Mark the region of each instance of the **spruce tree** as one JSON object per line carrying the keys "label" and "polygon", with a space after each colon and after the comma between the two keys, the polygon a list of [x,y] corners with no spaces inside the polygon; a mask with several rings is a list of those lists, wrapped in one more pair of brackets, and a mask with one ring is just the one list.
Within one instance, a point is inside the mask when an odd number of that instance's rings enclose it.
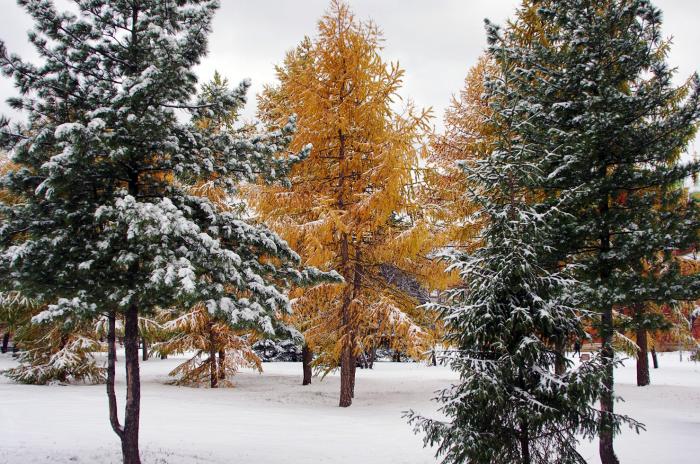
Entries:
{"label": "spruce tree", "polygon": [[[520,134],[522,142],[541,155],[543,172],[538,188],[565,214],[552,216],[551,225],[559,239],[553,245],[559,256],[565,257],[576,270],[576,297],[581,307],[595,314],[593,321],[602,344],[601,353],[605,360],[605,388],[601,389],[600,456],[603,464],[617,463],[612,441],[620,426],[613,411],[615,398],[613,389],[614,343],[617,339],[616,324],[620,311],[650,303],[670,303],[698,297],[698,277],[681,275],[678,262],[672,258],[674,250],[686,250],[697,240],[699,217],[697,205],[679,206],[686,200],[682,182],[698,171],[698,162],[680,163],[679,157],[694,134],[700,115],[700,82],[695,74],[684,87],[672,86],[673,69],[665,61],[669,43],[661,36],[661,13],[647,0],[550,0],[533,2],[539,7],[537,13],[545,25],[544,40],[535,41],[528,47],[514,46],[507,33],[493,44],[491,52],[509,65],[518,77],[512,82],[527,122]],[[646,316],[641,324],[650,322]]]}
{"label": "spruce tree", "polygon": [[[48,307],[34,320],[107,317],[109,345],[107,383],[110,423],[121,440],[124,463],[140,463],[138,444],[140,393],[138,356],[139,318],[161,308],[186,308],[202,301],[209,312],[238,325],[247,325],[271,333],[275,315],[289,310],[289,301],[280,288],[290,284],[300,285],[331,276],[299,267],[300,258],[279,237],[260,225],[252,224],[205,197],[192,193],[192,187],[210,181],[232,193],[240,181],[283,181],[292,164],[308,155],[308,147],[291,156],[276,156],[290,143],[293,123],[276,132],[253,134],[217,130],[200,121],[221,119],[241,109],[249,83],[197,96],[194,69],[205,53],[217,0],[74,0],[75,13],[59,12],[50,0],[18,0],[36,24],[29,37],[43,61],[39,66],[27,63],[0,44],[0,65],[7,76],[13,77],[20,96],[9,101],[14,108],[26,112],[26,123],[3,126],[2,141],[17,167],[2,178],[2,188],[23,199],[17,203],[0,203],[0,270],[2,290],[18,290]],[[123,316],[127,394],[124,424],[119,423],[114,385],[115,369],[115,320]]]}
{"label": "spruce tree", "polygon": [[[425,432],[425,444],[438,445],[437,453],[447,463],[582,463],[586,461],[575,449],[580,437],[593,438],[599,429],[600,412],[591,405],[606,388],[602,381],[608,360],[598,355],[574,369],[555,370],[563,360],[557,347],[560,341],[586,337],[581,312],[577,309],[573,289],[578,284],[570,275],[571,268],[559,266],[557,250],[553,248],[557,232],[551,225],[566,215],[540,191],[548,161],[537,148],[526,140],[532,114],[539,110],[522,100],[517,82],[522,76],[501,47],[505,40],[496,27],[488,25],[490,53],[498,67],[485,76],[484,96],[491,110],[483,115],[493,137],[488,144],[486,157],[482,159],[472,157],[459,163],[464,169],[469,197],[479,208],[476,214],[484,227],[480,236],[484,245],[472,253],[452,251],[442,255],[450,262],[449,270],[459,271],[463,284],[447,292],[448,302],[439,308],[445,313],[450,342],[456,347],[448,357],[449,365],[461,375],[458,383],[440,392],[436,398],[447,421],[428,419],[409,412],[409,418],[418,431]],[[625,417],[615,416],[614,421],[639,425]],[[562,194],[559,204],[568,199]]]}

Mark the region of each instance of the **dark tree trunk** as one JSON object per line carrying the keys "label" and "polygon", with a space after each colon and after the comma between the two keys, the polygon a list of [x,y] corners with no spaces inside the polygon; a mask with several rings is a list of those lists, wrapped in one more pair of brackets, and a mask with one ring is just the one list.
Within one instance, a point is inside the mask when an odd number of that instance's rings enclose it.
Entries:
{"label": "dark tree trunk", "polygon": [[311,367],[312,357],[312,353],[308,345],[305,342],[302,349],[302,358],[303,376],[303,380],[302,385],[307,385],[311,384],[312,378],[312,371]]}
{"label": "dark tree trunk", "polygon": [[431,362],[432,366],[437,366],[436,353],[435,347],[434,349],[433,347],[431,354]]}
{"label": "dark tree trunk", "polygon": [[10,336],[10,332],[8,331],[4,333],[2,341],[2,345],[1,352],[3,353],[7,353],[9,342]]}
{"label": "dark tree trunk", "polygon": [[[614,353],[612,345],[612,330],[604,330],[605,336],[603,340],[602,355],[607,364],[603,380],[604,390],[600,399],[601,416],[600,420],[599,439],[599,453],[602,464],[619,464],[619,461],[615,453],[613,445],[614,437],[614,430],[612,418],[614,403],[613,395],[614,381],[613,361]],[[603,314],[603,325],[605,328],[612,327],[612,308],[607,308]]]}
{"label": "dark tree trunk", "polygon": [[349,407],[352,403],[352,381],[351,377],[352,373],[350,366],[354,361],[352,358],[352,349],[349,342],[346,341],[341,356],[341,374],[340,396],[339,407]]}
{"label": "dark tree trunk", "polygon": [[141,339],[142,347],[142,360],[146,362],[149,358],[148,342],[147,342],[146,338],[142,337]]}
{"label": "dark tree trunk", "polygon": [[555,350],[555,362],[554,369],[556,375],[563,375],[566,370],[566,359],[565,355],[566,345],[566,339],[561,339],[556,342],[554,350]]}
{"label": "dark tree trunk", "polygon": [[376,358],[376,347],[374,346],[372,346],[370,350],[369,357],[368,369],[373,369],[373,365]]}
{"label": "dark tree trunk", "polygon": [[[614,439],[614,399],[613,395],[614,387],[614,349],[612,344],[614,335],[613,314],[612,305],[602,308],[600,335],[602,342],[601,356],[606,363],[603,381],[604,390],[601,395],[600,402],[601,413],[599,427],[599,454],[602,464],[620,464],[613,447]],[[611,265],[607,260],[607,256],[611,249],[611,236],[609,227],[606,221],[609,211],[610,194],[606,193],[600,198],[598,209],[600,220],[598,261],[599,271],[599,276],[604,285],[610,281],[611,273]],[[606,164],[602,164],[599,168],[600,179],[604,179],[608,176]]]}
{"label": "dark tree trunk", "polygon": [[521,464],[531,464],[531,459],[529,445],[530,442],[527,421],[523,421],[521,425],[520,436],[521,458]]}
{"label": "dark tree trunk", "polygon": [[114,432],[122,439],[123,435],[123,429],[119,422],[118,416],[116,395],[115,392],[115,375],[116,353],[115,318],[115,312],[110,312],[108,316],[108,332],[107,336],[108,350],[107,379],[106,385],[108,398],[110,424]]}
{"label": "dark tree trunk", "polygon": [[219,380],[225,380],[226,378],[225,362],[226,354],[224,349],[220,349],[218,353],[218,374]]}
{"label": "dark tree trunk", "polygon": [[[350,289],[346,288],[344,291],[341,313],[342,321],[345,333],[341,355],[340,364],[340,392],[339,407],[349,407],[352,403],[352,370],[351,365],[355,362],[352,355],[353,349],[352,344],[350,307],[352,295]],[[349,261],[348,238],[347,233],[343,233],[341,239],[341,264],[346,269]],[[341,144],[341,153],[344,147]]]}
{"label": "dark tree trunk", "polygon": [[217,351],[215,347],[215,339],[213,329],[213,324],[211,321],[208,323],[209,337],[209,352],[210,374],[210,388],[218,388],[218,378],[216,357]]}
{"label": "dark tree trunk", "polygon": [[354,398],[355,396],[355,382],[356,378],[357,360],[356,356],[353,355],[351,359],[351,378],[350,389],[351,397]]}
{"label": "dark tree trunk", "polygon": [[658,361],[657,354],[655,348],[652,348],[651,351],[653,366],[654,369],[658,369],[659,366]]}
{"label": "dark tree trunk", "polygon": [[125,418],[122,439],[123,464],[140,464],[139,441],[140,401],[139,343],[138,316],[138,307],[133,302],[126,313],[125,322],[125,334],[124,338],[127,393],[126,397]]}
{"label": "dark tree trunk", "polygon": [[645,386],[650,384],[650,378],[648,356],[647,331],[643,328],[637,328],[637,344],[639,347],[639,351],[636,365],[637,377],[637,386]]}

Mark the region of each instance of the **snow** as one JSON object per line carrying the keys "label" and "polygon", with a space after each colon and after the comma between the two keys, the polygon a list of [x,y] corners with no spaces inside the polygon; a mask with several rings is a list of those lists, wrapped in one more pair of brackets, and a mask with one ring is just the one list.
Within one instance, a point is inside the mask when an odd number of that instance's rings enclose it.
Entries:
{"label": "snow", "polygon": [[[263,375],[246,369],[234,377],[235,388],[211,390],[166,385],[167,372],[184,358],[172,358],[167,360],[153,359],[141,364],[142,384],[141,445],[145,464],[300,463],[435,463],[432,450],[422,448],[421,437],[415,436],[400,414],[410,408],[430,415],[436,406],[430,402],[432,392],[455,380],[455,374],[445,368],[406,363],[377,363],[372,371],[358,369],[355,402],[349,409],[337,408],[339,376],[330,374],[323,382],[316,378],[311,386],[301,387],[301,366],[297,363],[265,363]],[[104,385],[38,386],[19,385],[0,377],[0,462],[9,464],[28,463],[120,463],[119,441],[109,427]],[[700,433],[700,364],[687,361],[687,352],[682,363],[678,353],[661,353],[659,370],[652,370],[652,386],[636,388],[634,362],[617,370],[617,390],[627,401],[616,405],[618,411],[629,414],[645,423],[648,431],[639,436],[627,430],[617,439],[616,448],[621,461],[636,464],[670,462],[677,464],[697,463],[696,440]],[[582,454],[592,463],[598,462],[596,442],[581,445]],[[10,355],[0,355],[0,370],[15,364]],[[117,386],[120,409],[123,405],[123,380],[120,376]],[[123,377],[123,364],[118,362],[118,374]]]}

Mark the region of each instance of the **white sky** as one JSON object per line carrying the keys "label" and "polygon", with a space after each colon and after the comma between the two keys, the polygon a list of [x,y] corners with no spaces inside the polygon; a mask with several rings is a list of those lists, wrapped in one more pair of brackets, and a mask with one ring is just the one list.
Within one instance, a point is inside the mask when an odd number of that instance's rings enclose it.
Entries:
{"label": "white sky", "polygon": [[[483,18],[502,24],[513,12],[521,0],[349,0],[357,19],[373,19],[383,31],[385,40],[384,59],[398,62],[406,71],[402,95],[412,99],[420,107],[433,107],[435,118],[433,122],[439,129],[442,125],[442,114],[452,95],[461,89],[468,69],[472,66],[486,45]],[[210,52],[198,70],[201,80],[208,80],[216,69],[235,83],[246,77],[252,78],[253,86],[244,116],[253,117],[255,110],[255,95],[264,84],[274,82],[274,65],[283,59],[285,51],[296,46],[303,36],[315,34],[317,21],[329,5],[329,0],[221,0],[222,7],[216,16],[209,46]],[[655,0],[654,4],[664,12],[664,35],[674,37],[669,62],[678,68],[677,82],[681,82],[699,68],[697,49],[700,45],[700,0]],[[0,0],[0,38],[6,43],[9,50],[27,58],[34,56],[25,36],[32,22],[12,0]],[[0,113],[11,115],[4,99],[14,94],[11,81],[0,76]],[[65,0],[57,0],[57,4],[65,4]]]}

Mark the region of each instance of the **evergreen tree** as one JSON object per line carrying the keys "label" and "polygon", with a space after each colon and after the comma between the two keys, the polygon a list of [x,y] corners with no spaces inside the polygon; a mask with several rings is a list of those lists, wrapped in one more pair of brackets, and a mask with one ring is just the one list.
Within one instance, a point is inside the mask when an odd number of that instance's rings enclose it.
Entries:
{"label": "evergreen tree", "polygon": [[[561,258],[566,257],[575,268],[580,285],[576,287],[578,304],[595,314],[594,323],[605,360],[605,388],[601,390],[600,455],[603,464],[617,463],[612,441],[620,426],[614,414],[613,367],[615,354],[613,344],[618,337],[615,324],[621,310],[649,303],[669,303],[698,297],[698,276],[683,276],[672,252],[687,249],[696,241],[699,222],[697,206],[679,207],[686,194],[679,186],[698,169],[698,162],[681,163],[677,160],[693,136],[700,114],[700,82],[695,74],[687,86],[672,87],[673,70],[664,62],[669,44],[661,39],[661,12],[646,0],[537,0],[537,13],[545,24],[543,40],[536,40],[523,48],[508,30],[501,38],[492,27],[490,52],[516,76],[511,82],[527,123],[519,133],[520,143],[540,154],[542,173],[537,187],[566,214],[552,216],[551,226],[560,240],[552,244]],[[664,272],[643,272],[646,265]]]}
{"label": "evergreen tree", "polygon": [[[35,323],[54,318],[93,318],[106,313],[108,321],[108,354],[107,387],[111,427],[121,439],[124,463],[140,463],[138,444],[140,389],[138,357],[139,316],[149,315],[161,306],[187,308],[201,301],[212,315],[272,332],[274,316],[289,310],[289,301],[279,287],[335,277],[299,267],[300,259],[283,240],[262,226],[249,223],[189,189],[201,182],[210,181],[231,192],[241,180],[283,181],[292,164],[308,155],[308,149],[291,156],[277,157],[292,139],[293,123],[269,134],[234,134],[197,123],[234,113],[244,104],[248,81],[232,90],[225,88],[197,97],[194,69],[205,53],[213,15],[219,4],[214,0],[181,0],[170,2],[155,0],[74,0],[77,14],[58,12],[50,0],[18,0],[36,24],[29,37],[44,62],[40,65],[29,64],[0,46],[0,64],[5,74],[14,78],[20,96],[11,100],[13,108],[27,112],[27,123],[3,126],[2,140],[17,168],[2,178],[2,188],[23,198],[20,203],[0,203],[0,274],[6,290],[19,290],[48,307],[34,319]],[[115,389],[115,328],[117,315],[123,315],[126,377],[126,408],[123,425],[119,422]],[[192,118],[178,118],[177,111]]]}
{"label": "evergreen tree", "polygon": [[[562,357],[556,348],[557,341],[586,337],[581,315],[572,296],[577,282],[571,278],[569,267],[557,267],[557,254],[553,246],[557,231],[550,226],[561,214],[557,203],[549,203],[540,190],[547,167],[547,158],[525,139],[534,109],[522,102],[517,82],[520,71],[499,48],[502,40],[496,27],[489,27],[490,52],[497,66],[494,72],[485,74],[483,97],[490,107],[483,117],[492,137],[485,148],[486,157],[471,157],[458,163],[466,172],[467,191],[484,226],[480,236],[484,245],[472,253],[453,251],[442,254],[450,264],[448,270],[457,270],[462,278],[462,285],[447,292],[447,303],[440,306],[445,315],[449,339],[455,347],[448,359],[450,366],[460,374],[460,382],[442,391],[436,399],[448,421],[427,419],[412,412],[408,414],[417,431],[425,431],[425,444],[438,444],[437,453],[447,463],[546,463],[582,463],[586,460],[575,450],[579,437],[593,438],[599,429],[600,412],[591,405],[606,388],[602,381],[608,360],[598,355],[574,369],[555,370]],[[626,417],[613,416],[615,423],[628,422],[633,426],[640,426]],[[567,200],[563,194],[558,202]]]}

